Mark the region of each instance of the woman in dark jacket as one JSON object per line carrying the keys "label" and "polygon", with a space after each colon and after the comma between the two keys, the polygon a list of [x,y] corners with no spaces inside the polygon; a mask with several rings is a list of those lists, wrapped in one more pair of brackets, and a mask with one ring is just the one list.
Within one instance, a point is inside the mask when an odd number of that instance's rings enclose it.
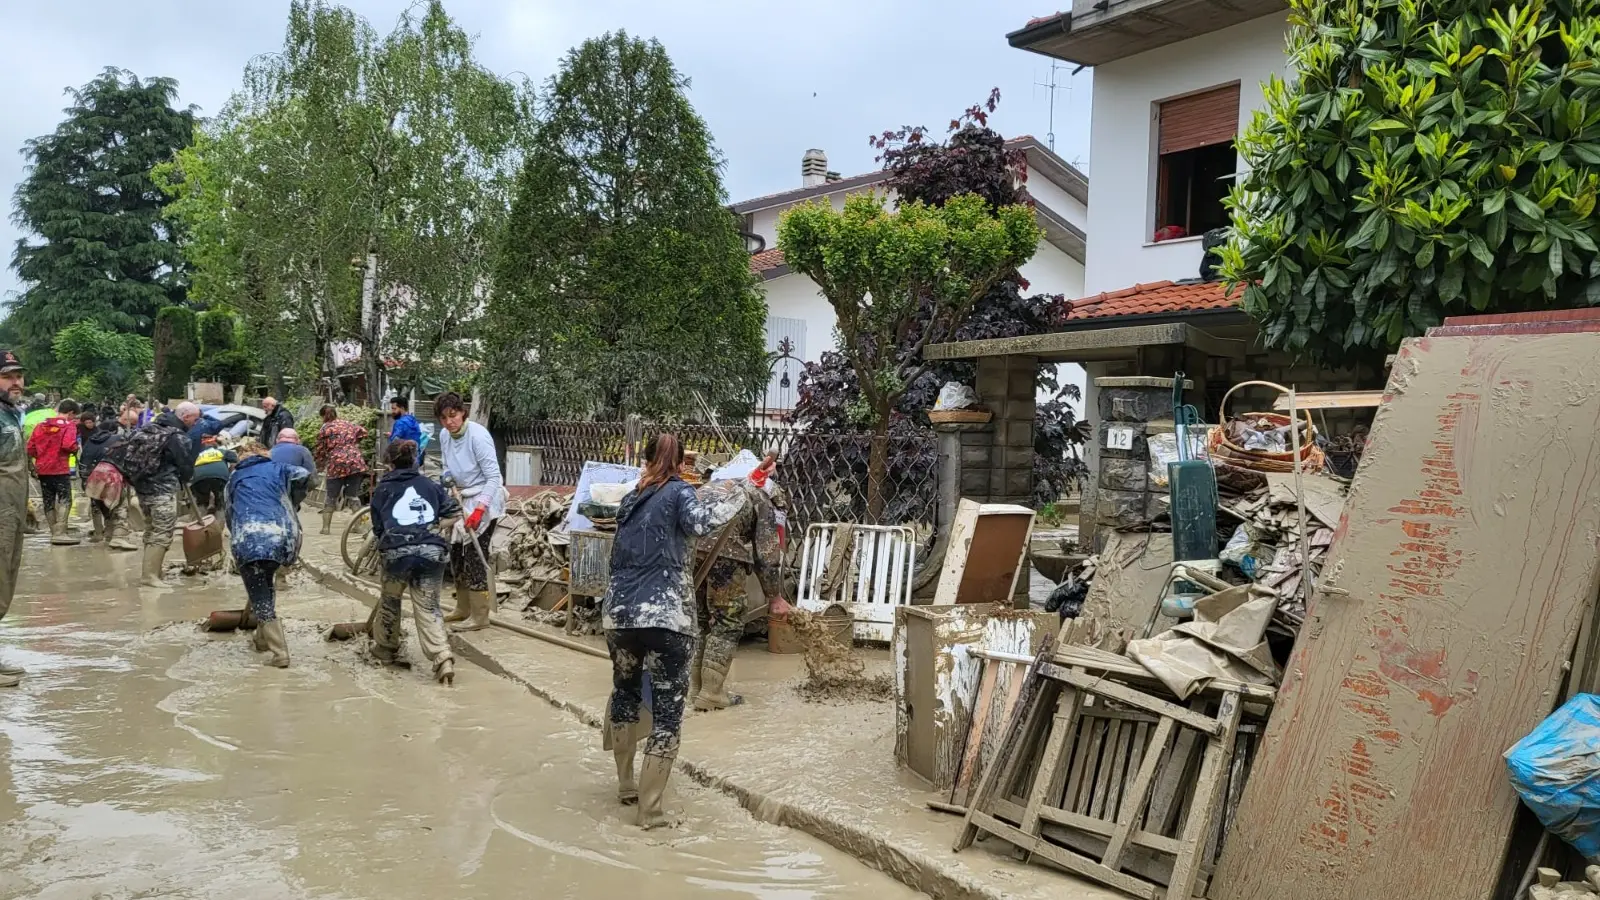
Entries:
{"label": "woman in dark jacket", "polygon": [[[698,631],[696,623],[693,539],[710,534],[733,519],[747,502],[736,481],[711,484],[699,495],[678,476],[684,453],[675,435],[659,434],[645,447],[647,464],[635,489],[622,500],[610,564],[610,585],[603,602],[603,624],[614,669],[605,742],[615,755],[622,803],[639,803],[638,825],[648,829],[670,824],[662,810],[665,789],[676,757]],[[634,778],[633,763],[637,742],[645,736],[640,721],[644,673],[650,675],[652,723],[638,780]]]}
{"label": "woman in dark jacket", "polygon": [[291,486],[306,480],[310,474],[303,469],[274,462],[267,450],[254,441],[245,441],[238,449],[239,461],[225,490],[225,515],[232,556],[245,585],[251,610],[259,623],[252,641],[257,652],[270,652],[269,665],[285,669],[290,663],[286,638],[275,611],[275,577],[279,567],[295,563],[301,543],[301,529],[290,499]]}
{"label": "woman in dark jacket", "polygon": [[[107,451],[122,439],[116,418],[102,418],[89,422],[90,417],[85,416],[84,425],[93,425],[80,429],[83,436],[77,464],[82,493],[88,497],[87,484],[89,476],[100,462],[104,460]],[[111,511],[101,500],[91,500],[91,509],[93,528],[90,538],[91,543],[107,539],[107,527],[111,520]]]}
{"label": "woman in dark jacket", "polygon": [[382,477],[371,497],[372,526],[383,565],[381,599],[372,634],[374,656],[388,665],[395,663],[400,645],[401,597],[409,590],[418,640],[439,684],[453,684],[453,660],[440,607],[441,584],[450,546],[437,531],[445,521],[460,517],[461,505],[442,487],[416,469],[418,446],[415,441],[401,440],[388,444],[387,461],[392,470]]}

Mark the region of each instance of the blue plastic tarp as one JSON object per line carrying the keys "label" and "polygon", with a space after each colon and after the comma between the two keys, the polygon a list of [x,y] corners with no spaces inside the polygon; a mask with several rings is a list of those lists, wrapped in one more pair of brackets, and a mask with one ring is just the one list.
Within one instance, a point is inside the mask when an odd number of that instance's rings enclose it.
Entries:
{"label": "blue plastic tarp", "polygon": [[1587,858],[1600,857],[1600,695],[1580,694],[1568,701],[1504,754],[1513,787],[1544,826]]}

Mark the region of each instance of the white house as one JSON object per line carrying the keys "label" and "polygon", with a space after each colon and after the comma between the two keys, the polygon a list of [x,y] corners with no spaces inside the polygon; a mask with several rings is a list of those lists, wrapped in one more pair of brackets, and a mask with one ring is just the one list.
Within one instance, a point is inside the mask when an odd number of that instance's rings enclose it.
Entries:
{"label": "white house", "polygon": [[1079,318],[1145,317],[1231,307],[1218,284],[1176,291],[1166,284],[1195,280],[1200,275],[1202,233],[1228,223],[1222,202],[1241,163],[1231,143],[1265,101],[1260,85],[1272,75],[1286,75],[1286,3],[1280,0],[1073,0],[1071,10],[1035,20],[1007,37],[1012,46],[1094,69],[1090,143],[1096,201],[1090,205],[1084,303]]}
{"label": "white house", "polygon": [[[800,203],[824,197],[839,209],[848,194],[882,190],[887,173],[879,171],[844,179],[828,171],[825,153],[810,149],[801,160],[801,187],[733,204],[732,210],[744,220],[742,228],[752,245],[751,268],[761,279],[768,310],[767,330],[768,350],[774,352],[784,338],[792,342],[795,361],[779,360],[773,371],[765,404],[768,413],[779,413],[793,407],[802,362],[815,361],[834,346],[835,314],[811,279],[789,270],[777,245],[777,223],[782,213]],[[1007,145],[1024,151],[1028,167],[1027,187],[1045,236],[1034,258],[1020,269],[1032,293],[1060,294],[1072,299],[1083,295],[1085,288],[1086,227],[1089,220],[1087,180],[1082,173],[1031,136],[1010,140]]]}

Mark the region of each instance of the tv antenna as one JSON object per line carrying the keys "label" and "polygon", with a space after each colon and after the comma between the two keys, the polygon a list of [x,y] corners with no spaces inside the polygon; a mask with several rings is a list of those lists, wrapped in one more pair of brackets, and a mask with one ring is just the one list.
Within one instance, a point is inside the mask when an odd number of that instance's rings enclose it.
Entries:
{"label": "tv antenna", "polygon": [[1071,82],[1065,84],[1059,83],[1057,77],[1058,70],[1064,67],[1058,62],[1052,59],[1048,82],[1035,82],[1035,86],[1045,88],[1049,91],[1049,122],[1047,136],[1047,146],[1053,153],[1055,149],[1055,136],[1054,127],[1056,94],[1057,90],[1065,90],[1068,94],[1068,101],[1070,105]]}

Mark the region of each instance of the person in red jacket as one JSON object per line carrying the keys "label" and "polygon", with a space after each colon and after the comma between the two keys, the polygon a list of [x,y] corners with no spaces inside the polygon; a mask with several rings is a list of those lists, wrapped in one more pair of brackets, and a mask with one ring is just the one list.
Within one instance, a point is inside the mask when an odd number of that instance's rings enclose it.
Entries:
{"label": "person in red jacket", "polygon": [[45,516],[51,532],[51,544],[74,545],[81,541],[70,532],[72,460],[79,448],[76,419],[80,407],[74,400],[64,399],[57,406],[55,416],[46,419],[36,427],[28,441],[28,453],[33,462],[40,485]]}

